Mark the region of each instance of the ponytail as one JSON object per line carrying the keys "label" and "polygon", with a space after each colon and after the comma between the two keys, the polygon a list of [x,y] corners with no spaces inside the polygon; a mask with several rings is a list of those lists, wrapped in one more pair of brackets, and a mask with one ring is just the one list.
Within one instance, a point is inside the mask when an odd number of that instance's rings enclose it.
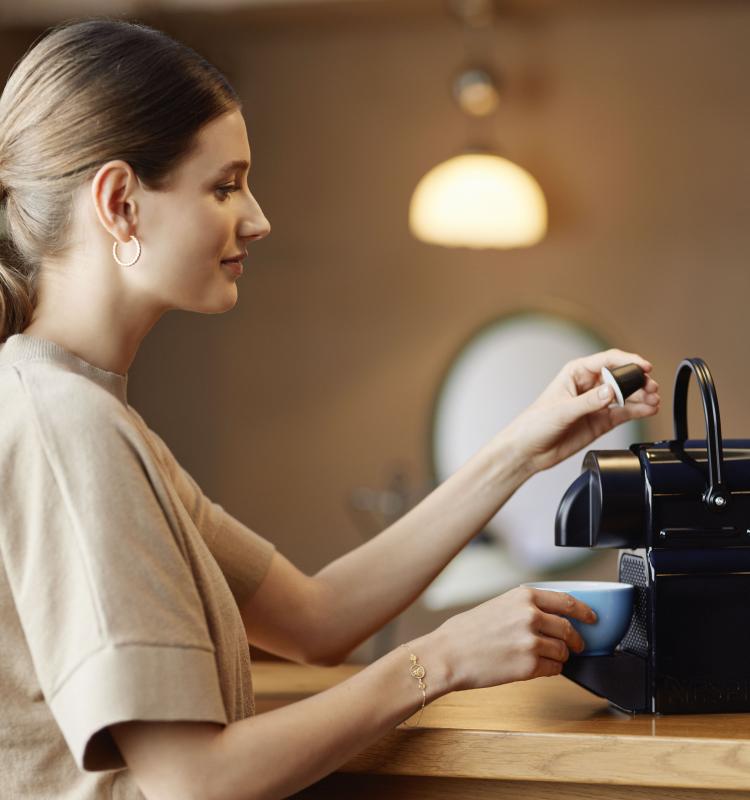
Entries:
{"label": "ponytail", "polygon": [[[30,324],[34,308],[34,292],[30,277],[24,269],[17,254],[13,250],[9,241],[2,238],[2,231],[0,227],[0,345],[10,336],[21,331]],[[0,222],[2,219],[2,202],[0,202]]]}

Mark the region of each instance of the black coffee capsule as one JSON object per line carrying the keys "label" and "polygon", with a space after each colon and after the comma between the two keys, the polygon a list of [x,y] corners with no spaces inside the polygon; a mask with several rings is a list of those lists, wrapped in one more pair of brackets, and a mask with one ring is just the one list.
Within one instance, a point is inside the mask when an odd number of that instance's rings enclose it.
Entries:
{"label": "black coffee capsule", "polygon": [[636,364],[632,363],[611,369],[604,367],[601,371],[601,377],[603,382],[612,386],[614,391],[617,405],[623,408],[626,398],[645,386],[646,382],[646,376],[641,367]]}

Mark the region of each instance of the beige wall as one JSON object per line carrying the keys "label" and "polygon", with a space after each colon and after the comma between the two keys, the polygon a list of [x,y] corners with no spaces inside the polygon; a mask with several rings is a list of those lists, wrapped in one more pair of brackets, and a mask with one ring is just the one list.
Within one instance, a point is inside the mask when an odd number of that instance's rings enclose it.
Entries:
{"label": "beige wall", "polygon": [[[472,331],[494,316],[522,307],[565,308],[617,344],[650,357],[665,391],[665,410],[649,432],[655,439],[669,436],[672,373],[682,356],[699,355],[708,360],[718,384],[725,436],[750,436],[745,331],[750,284],[748,223],[750,10],[744,3],[718,2],[655,4],[549,3],[536,15],[511,17],[495,32],[493,59],[506,76],[509,94],[492,130],[498,145],[537,176],[550,201],[550,236],[537,248],[506,253],[455,251],[427,246],[411,239],[406,224],[409,194],[423,172],[464,145],[466,124],[450,99],[450,80],[461,60],[461,41],[455,24],[440,11],[339,14],[161,18],[156,22],[205,53],[225,69],[243,94],[255,161],[250,180],[273,225],[273,236],[252,247],[237,306],[230,314],[209,318],[177,313],[165,317],[144,344],[130,376],[130,398],[212,497],[265,536],[305,571],[312,572],[362,541],[363,528],[347,510],[347,497],[358,486],[385,487],[400,463],[415,488],[429,480],[429,419],[435,391],[451,356]],[[400,619],[399,641],[442,620],[415,607]],[[611,575],[611,556],[596,574]]]}

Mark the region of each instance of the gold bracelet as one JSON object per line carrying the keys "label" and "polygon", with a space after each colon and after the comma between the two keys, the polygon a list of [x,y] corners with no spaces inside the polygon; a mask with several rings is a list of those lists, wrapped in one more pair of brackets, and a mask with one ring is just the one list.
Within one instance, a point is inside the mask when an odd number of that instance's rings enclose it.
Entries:
{"label": "gold bracelet", "polygon": [[[425,667],[418,663],[418,657],[410,652],[410,656],[411,665],[409,671],[410,675],[418,680],[418,687],[422,692],[422,703],[419,712],[419,717],[414,725],[409,725],[405,720],[403,724],[408,727],[419,727],[419,723],[425,706],[426,698],[426,685],[423,680],[426,675]],[[409,649],[405,643],[399,646]]]}

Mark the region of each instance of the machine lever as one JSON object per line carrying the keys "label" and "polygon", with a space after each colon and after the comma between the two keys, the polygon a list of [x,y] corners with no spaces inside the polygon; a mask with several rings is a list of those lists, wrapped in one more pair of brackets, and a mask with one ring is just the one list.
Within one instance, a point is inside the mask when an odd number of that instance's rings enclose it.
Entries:
{"label": "machine lever", "polygon": [[687,358],[682,361],[676,373],[674,392],[674,419],[675,443],[681,450],[688,437],[687,400],[690,377],[694,375],[700,389],[705,419],[709,477],[708,486],[703,496],[704,503],[713,511],[724,511],[729,501],[729,494],[723,482],[724,467],[723,462],[723,452],[718,401],[714,381],[706,363],[701,358]]}

